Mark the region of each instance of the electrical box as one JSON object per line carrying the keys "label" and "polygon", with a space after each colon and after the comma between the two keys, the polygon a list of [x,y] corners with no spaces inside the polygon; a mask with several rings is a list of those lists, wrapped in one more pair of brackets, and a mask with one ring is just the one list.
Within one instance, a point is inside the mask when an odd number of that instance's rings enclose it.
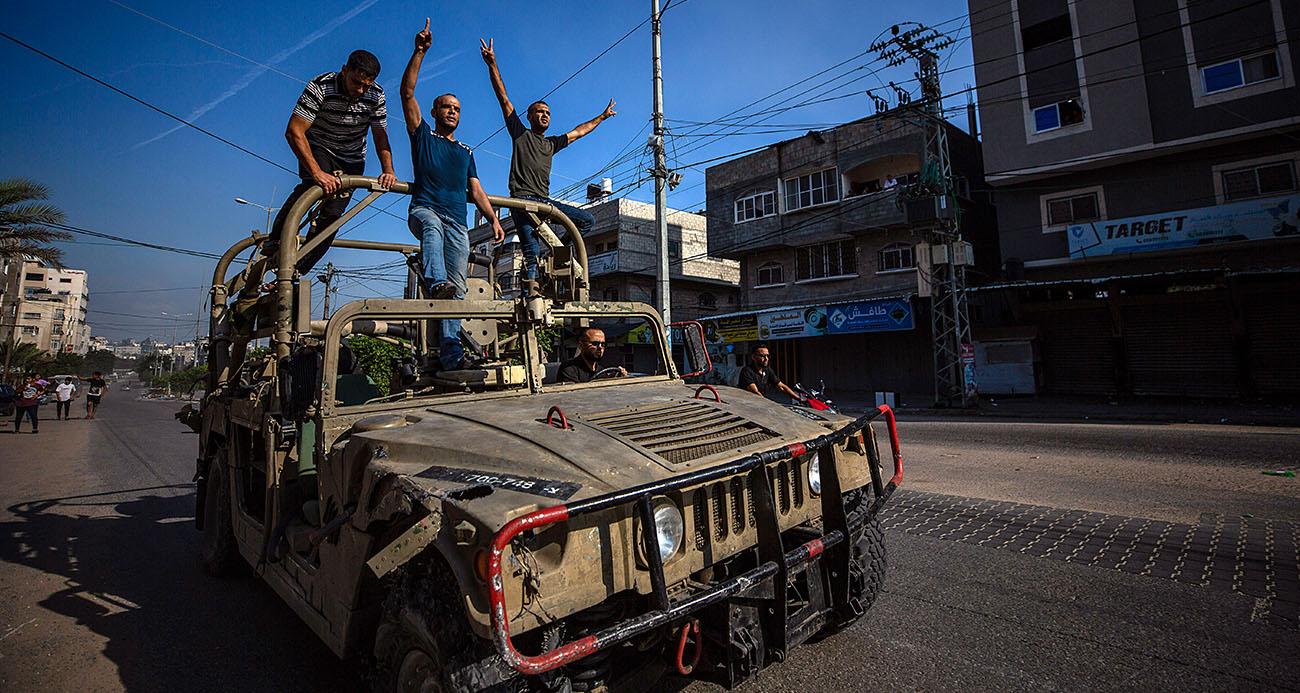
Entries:
{"label": "electrical box", "polygon": [[974,264],[973,251],[973,247],[969,242],[963,241],[956,241],[951,246],[953,255],[952,260],[953,264],[959,266],[970,266]]}

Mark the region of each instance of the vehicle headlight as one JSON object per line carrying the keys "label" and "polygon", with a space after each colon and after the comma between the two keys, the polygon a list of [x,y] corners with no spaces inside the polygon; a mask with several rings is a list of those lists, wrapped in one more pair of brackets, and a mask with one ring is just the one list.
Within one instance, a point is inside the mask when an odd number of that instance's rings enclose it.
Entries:
{"label": "vehicle headlight", "polygon": [[809,465],[807,474],[810,491],[814,495],[820,495],[821,491],[820,466],[818,457],[814,457]]}
{"label": "vehicle headlight", "polygon": [[682,544],[684,533],[684,521],[681,513],[674,503],[666,499],[657,499],[653,513],[656,529],[656,541],[662,561],[666,560],[677,552]]}

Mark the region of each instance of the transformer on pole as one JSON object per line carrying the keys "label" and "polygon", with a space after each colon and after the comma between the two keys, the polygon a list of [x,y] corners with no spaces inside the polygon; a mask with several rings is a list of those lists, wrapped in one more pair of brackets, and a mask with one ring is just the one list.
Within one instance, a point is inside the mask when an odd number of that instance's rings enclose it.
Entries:
{"label": "transformer on pole", "polygon": [[[962,239],[942,105],[937,51],[953,43],[951,39],[918,23],[905,31],[893,25],[890,39],[874,42],[870,47],[892,66],[900,65],[909,59],[917,62],[916,76],[921,86],[921,101],[910,105],[919,109],[924,140],[924,157],[918,181],[902,191],[910,208],[926,210],[927,225],[923,230],[923,256],[917,263],[919,295],[931,297],[931,320],[936,406],[973,406],[975,399],[972,353],[970,328],[968,315],[965,267],[969,259],[968,245]],[[973,376],[967,379],[968,366]]]}

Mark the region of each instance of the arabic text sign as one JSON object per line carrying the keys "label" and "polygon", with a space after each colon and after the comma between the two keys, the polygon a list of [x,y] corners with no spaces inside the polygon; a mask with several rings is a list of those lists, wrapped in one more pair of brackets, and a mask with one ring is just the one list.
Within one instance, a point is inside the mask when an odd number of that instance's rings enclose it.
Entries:
{"label": "arabic text sign", "polygon": [[829,334],[840,334],[882,331],[909,330],[914,327],[912,312],[908,301],[887,299],[831,306],[827,308]]}
{"label": "arabic text sign", "polygon": [[1260,240],[1300,234],[1300,196],[1293,195],[1285,197],[1246,201],[1160,214],[1116,219],[1069,226],[1067,233],[1071,258],[1166,249],[1245,240]]}
{"label": "arabic text sign", "polygon": [[757,314],[733,316],[701,321],[704,328],[706,341],[710,343],[737,343],[751,341],[758,339],[758,327]]}
{"label": "arabic text sign", "polygon": [[811,336],[819,336],[827,334],[827,317],[824,307],[808,307],[762,313],[758,315],[758,333],[760,339],[784,339]]}

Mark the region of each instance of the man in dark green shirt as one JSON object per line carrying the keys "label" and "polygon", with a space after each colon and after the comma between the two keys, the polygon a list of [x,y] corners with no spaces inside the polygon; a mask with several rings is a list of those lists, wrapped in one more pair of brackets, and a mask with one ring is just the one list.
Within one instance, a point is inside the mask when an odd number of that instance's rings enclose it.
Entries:
{"label": "man in dark green shirt", "polygon": [[[490,80],[502,110],[507,129],[514,141],[508,185],[511,197],[533,200],[553,205],[571,219],[580,234],[585,236],[594,226],[594,218],[587,211],[550,199],[549,182],[553,155],[576,140],[589,133],[605,120],[616,115],[612,98],[604,112],[593,119],[577,126],[565,134],[547,137],[545,133],[550,123],[550,107],[542,100],[529,105],[527,116],[530,127],[525,128],[508,97],[496,63],[493,44],[491,38],[486,42],[481,41],[481,54],[488,67]],[[538,249],[533,226],[527,214],[519,210],[510,210],[525,259],[524,280],[535,279]]]}

